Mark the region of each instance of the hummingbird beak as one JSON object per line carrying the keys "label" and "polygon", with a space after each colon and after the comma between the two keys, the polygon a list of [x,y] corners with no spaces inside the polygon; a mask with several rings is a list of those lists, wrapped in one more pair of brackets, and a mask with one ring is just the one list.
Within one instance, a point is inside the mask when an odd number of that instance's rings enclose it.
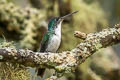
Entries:
{"label": "hummingbird beak", "polygon": [[59,19],[63,20],[68,17],[71,16],[76,13],[80,11],[75,11],[62,17]]}
{"label": "hummingbird beak", "polygon": [[75,11],[71,13],[59,18],[59,19],[58,23],[62,22],[64,19],[68,17],[73,15],[74,14],[78,12],[79,11]]}

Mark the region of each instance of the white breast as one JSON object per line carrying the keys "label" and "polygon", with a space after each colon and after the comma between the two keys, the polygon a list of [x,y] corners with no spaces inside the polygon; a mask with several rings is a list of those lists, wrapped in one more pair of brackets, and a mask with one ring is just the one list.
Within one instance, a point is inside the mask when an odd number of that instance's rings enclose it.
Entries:
{"label": "white breast", "polygon": [[56,52],[58,49],[60,45],[61,41],[61,22],[55,30],[55,36],[54,34],[50,41],[49,43],[50,43],[47,48],[46,51],[49,52]]}

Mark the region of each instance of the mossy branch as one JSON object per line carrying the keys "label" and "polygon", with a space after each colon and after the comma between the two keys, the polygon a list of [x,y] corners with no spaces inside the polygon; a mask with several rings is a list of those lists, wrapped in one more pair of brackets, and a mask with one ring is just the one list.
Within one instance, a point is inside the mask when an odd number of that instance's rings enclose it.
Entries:
{"label": "mossy branch", "polygon": [[34,52],[30,50],[24,49],[18,49],[18,50],[14,48],[7,47],[3,48],[0,49],[0,61],[3,62],[9,62],[21,64],[25,66],[36,67],[43,67],[53,69],[55,69],[57,73],[63,74],[66,73],[74,72],[75,68],[80,64],[82,63],[89,57],[97,51],[101,49],[106,47],[111,46],[120,42],[120,25],[117,26],[117,27],[105,29],[100,32],[92,33],[87,34],[85,39],[84,40],[84,41],[77,45],[78,46],[70,51],[66,51],[59,53],[53,53],[47,52],[49,53]]}

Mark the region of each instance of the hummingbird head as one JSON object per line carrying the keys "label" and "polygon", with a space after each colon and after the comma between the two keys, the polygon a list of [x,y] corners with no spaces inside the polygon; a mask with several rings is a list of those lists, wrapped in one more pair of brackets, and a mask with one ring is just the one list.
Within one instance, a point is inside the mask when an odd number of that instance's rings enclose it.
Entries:
{"label": "hummingbird head", "polygon": [[74,11],[76,12],[73,12],[64,16],[60,17],[55,17],[51,19],[48,25],[48,31],[51,31],[56,29],[56,27],[57,29],[59,24],[61,26],[62,21],[66,18],[78,12],[79,11]]}
{"label": "hummingbird head", "polygon": [[48,25],[48,30],[51,31],[57,28],[57,26],[64,20],[59,19],[59,17],[55,17],[51,19]]}

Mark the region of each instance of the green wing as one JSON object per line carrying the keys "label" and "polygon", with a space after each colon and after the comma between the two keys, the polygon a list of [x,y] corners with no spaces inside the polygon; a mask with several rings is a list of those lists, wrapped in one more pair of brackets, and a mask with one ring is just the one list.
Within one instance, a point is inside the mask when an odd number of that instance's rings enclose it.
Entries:
{"label": "green wing", "polygon": [[46,52],[46,47],[47,49],[48,43],[49,41],[51,36],[52,36],[54,32],[52,31],[53,32],[48,32],[45,34],[44,34],[41,44],[40,52]]}

